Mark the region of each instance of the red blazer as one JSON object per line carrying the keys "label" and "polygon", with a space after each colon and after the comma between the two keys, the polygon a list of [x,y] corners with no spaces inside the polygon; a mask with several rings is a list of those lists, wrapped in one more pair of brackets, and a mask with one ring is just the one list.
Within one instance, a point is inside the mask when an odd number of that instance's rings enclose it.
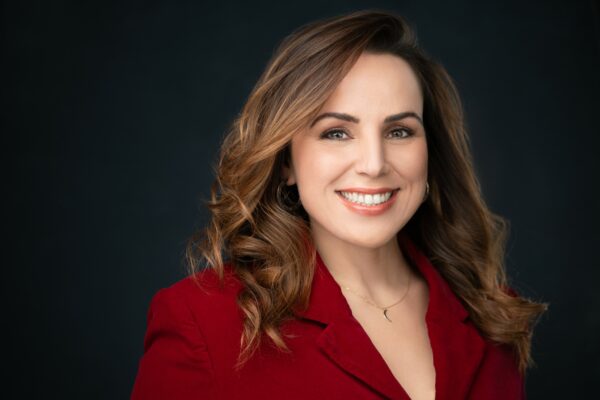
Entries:
{"label": "red blazer", "polygon": [[[194,399],[386,399],[410,399],[395,378],[361,326],[353,316],[344,295],[317,253],[317,265],[308,309],[298,319],[283,324],[282,333],[295,335],[285,340],[293,352],[289,354],[278,352],[266,335],[260,348],[240,372],[234,371],[233,366],[239,351],[242,328],[242,314],[236,304],[236,296],[242,286],[228,265],[226,269],[226,284],[224,290],[218,290],[216,274],[211,270],[200,272],[201,278],[209,290],[205,293],[188,278],[158,292],[151,301],[143,354],[131,396],[132,400],[165,399],[173,400]],[[399,240],[404,252],[419,269],[429,285],[429,302],[426,319],[435,366],[437,400],[454,399],[525,399],[523,379],[518,372],[515,359],[509,350],[484,340],[467,317],[468,313],[430,262],[406,235],[401,234]]]}

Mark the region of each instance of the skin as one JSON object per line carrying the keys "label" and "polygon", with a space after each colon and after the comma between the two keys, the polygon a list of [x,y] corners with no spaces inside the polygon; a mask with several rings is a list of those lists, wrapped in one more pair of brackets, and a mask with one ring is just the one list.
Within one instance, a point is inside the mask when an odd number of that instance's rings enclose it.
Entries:
{"label": "skin", "polygon": [[[331,117],[322,118],[292,138],[290,165],[282,169],[288,185],[297,184],[301,202],[310,217],[311,231],[317,250],[336,281],[380,305],[389,305],[397,301],[406,291],[410,280],[410,289],[404,301],[388,311],[393,324],[382,318],[381,312],[354,294],[342,291],[355,317],[361,324],[401,385],[413,399],[432,399],[435,394],[435,373],[425,322],[425,314],[428,302],[428,290],[425,281],[410,267],[397,243],[396,235],[412,217],[424,200],[428,159],[426,133],[422,124],[423,98],[418,79],[407,62],[395,55],[363,53],[318,113],[341,113],[351,115],[355,121]],[[383,188],[399,188],[396,200],[390,208],[378,215],[363,215],[347,208],[336,191],[349,188]],[[415,114],[393,122],[385,122],[386,118],[401,113]]]}
{"label": "skin", "polygon": [[[326,112],[344,113],[357,117],[359,122],[350,122],[331,117],[322,119],[293,138],[291,145],[291,166],[283,170],[289,185],[297,184],[301,201],[310,218],[312,235],[319,253],[334,275],[353,289],[368,293],[380,305],[398,298],[396,289],[399,283],[405,283],[408,273],[408,266],[394,238],[415,213],[423,201],[427,179],[427,146],[425,130],[418,118],[410,117],[387,124],[383,123],[386,117],[404,112],[414,112],[422,121],[423,99],[417,78],[408,64],[402,58],[388,54],[365,54],[361,56],[324,105],[319,115]],[[366,216],[347,210],[336,191],[351,187],[379,188],[383,187],[400,188],[393,206],[384,213],[376,216]],[[388,297],[387,290],[391,288],[393,293]],[[321,136],[329,130],[328,136]]]}

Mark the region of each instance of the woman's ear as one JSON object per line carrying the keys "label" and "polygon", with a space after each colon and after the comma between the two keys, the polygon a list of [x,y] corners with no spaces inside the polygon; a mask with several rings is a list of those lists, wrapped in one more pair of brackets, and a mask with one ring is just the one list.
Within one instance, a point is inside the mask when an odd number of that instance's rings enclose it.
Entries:
{"label": "woman's ear", "polygon": [[293,168],[293,164],[291,167],[286,161],[282,166],[282,170],[281,172],[283,177],[286,182],[287,185],[290,186],[296,183],[295,176]]}
{"label": "woman's ear", "polygon": [[288,145],[284,151],[283,156],[283,161],[281,171],[282,176],[288,186],[295,184],[296,182],[293,163],[291,159],[291,155],[290,146]]}

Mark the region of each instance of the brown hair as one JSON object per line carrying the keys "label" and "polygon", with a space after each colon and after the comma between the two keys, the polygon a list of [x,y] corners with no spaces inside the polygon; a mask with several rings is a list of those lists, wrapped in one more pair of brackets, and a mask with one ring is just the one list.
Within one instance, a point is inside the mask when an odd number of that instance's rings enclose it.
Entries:
{"label": "brown hair", "polygon": [[[472,320],[483,336],[495,342],[509,345],[514,349],[521,373],[531,364],[530,349],[532,330],[538,317],[547,307],[509,292],[504,265],[504,254],[508,222],[490,211],[484,201],[474,169],[459,95],[451,79],[443,67],[431,59],[418,47],[416,38],[402,17],[387,12],[366,10],[318,21],[302,26],[282,41],[224,139],[208,206],[212,213],[211,223],[190,240],[186,254],[192,274],[205,267],[214,269],[222,282],[225,262],[229,263],[245,287],[238,296],[238,304],[245,316],[238,367],[248,360],[257,348],[263,332],[282,350],[289,351],[278,328],[284,321],[293,317],[295,309],[307,307],[314,272],[315,258],[307,213],[301,208],[292,212],[277,201],[277,188],[282,179],[282,167],[289,159],[289,144],[293,135],[305,129],[314,118],[331,93],[363,52],[388,53],[399,56],[409,63],[420,81],[424,100],[424,123],[427,136],[430,195],[403,229],[432,262],[467,308]],[[297,196],[297,190],[292,189],[291,196]]]}

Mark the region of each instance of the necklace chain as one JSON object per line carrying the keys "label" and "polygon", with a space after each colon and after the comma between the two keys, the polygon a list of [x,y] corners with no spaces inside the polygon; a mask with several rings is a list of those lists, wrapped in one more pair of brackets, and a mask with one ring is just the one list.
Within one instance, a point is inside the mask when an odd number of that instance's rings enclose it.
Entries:
{"label": "necklace chain", "polygon": [[384,312],[384,316],[387,320],[391,322],[387,316],[386,312],[390,308],[402,302],[406,297],[409,291],[411,282],[411,275],[409,272],[407,287],[404,293],[400,299],[394,303],[386,307],[382,307],[377,304],[369,298],[361,295],[352,289],[344,285],[340,285],[345,289],[351,292],[369,304],[383,311]]}

